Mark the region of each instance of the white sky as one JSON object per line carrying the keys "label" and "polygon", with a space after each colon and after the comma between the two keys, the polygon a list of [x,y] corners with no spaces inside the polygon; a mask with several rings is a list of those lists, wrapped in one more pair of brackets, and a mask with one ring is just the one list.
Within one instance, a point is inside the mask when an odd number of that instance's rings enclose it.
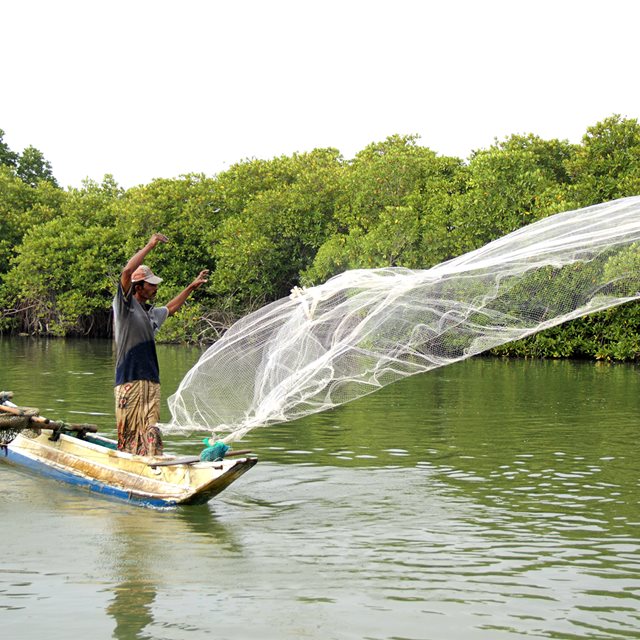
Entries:
{"label": "white sky", "polygon": [[320,147],[336,147],[349,159],[368,144],[395,134],[419,134],[420,143],[441,154],[463,157],[515,132],[580,141],[587,127],[616,112],[629,118],[640,118],[640,2],[636,0],[293,0],[0,0],[2,31],[2,73],[0,81],[0,129],[5,130],[5,142],[16,152],[31,144],[43,152],[61,186],[80,186],[85,176],[98,181],[108,172],[124,187],[191,172],[213,175],[248,157],[267,158]]}

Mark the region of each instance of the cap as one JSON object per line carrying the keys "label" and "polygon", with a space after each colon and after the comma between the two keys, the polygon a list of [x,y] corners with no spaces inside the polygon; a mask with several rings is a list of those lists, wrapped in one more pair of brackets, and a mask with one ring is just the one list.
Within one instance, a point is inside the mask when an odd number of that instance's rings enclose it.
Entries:
{"label": "cap", "polygon": [[141,265],[134,271],[131,278],[132,282],[136,282],[145,281],[151,284],[159,284],[163,279],[155,275],[149,267],[145,265]]}

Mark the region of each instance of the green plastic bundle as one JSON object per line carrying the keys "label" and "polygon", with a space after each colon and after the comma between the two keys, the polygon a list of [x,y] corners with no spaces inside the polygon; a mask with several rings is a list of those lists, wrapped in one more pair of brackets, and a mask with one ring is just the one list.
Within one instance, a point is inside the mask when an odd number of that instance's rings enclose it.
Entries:
{"label": "green plastic bundle", "polygon": [[[200,455],[200,461],[218,461],[223,459],[230,447],[222,441],[218,440],[214,444],[209,446],[202,451]],[[210,444],[210,439],[208,438],[203,439],[203,443]]]}

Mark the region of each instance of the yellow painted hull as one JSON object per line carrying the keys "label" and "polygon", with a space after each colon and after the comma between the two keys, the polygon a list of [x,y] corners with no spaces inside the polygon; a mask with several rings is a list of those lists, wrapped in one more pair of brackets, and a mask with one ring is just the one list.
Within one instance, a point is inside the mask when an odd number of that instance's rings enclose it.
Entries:
{"label": "yellow painted hull", "polygon": [[108,495],[150,506],[168,506],[205,503],[227,487],[240,476],[256,464],[257,458],[246,458],[227,459],[216,462],[200,462],[154,467],[153,462],[172,462],[173,456],[147,457],[121,452],[109,447],[114,442],[100,436],[90,436],[91,441],[63,434],[55,441],[50,440],[52,430],[42,429],[39,434],[34,432],[17,435],[0,453],[0,460],[30,468],[40,473]]}

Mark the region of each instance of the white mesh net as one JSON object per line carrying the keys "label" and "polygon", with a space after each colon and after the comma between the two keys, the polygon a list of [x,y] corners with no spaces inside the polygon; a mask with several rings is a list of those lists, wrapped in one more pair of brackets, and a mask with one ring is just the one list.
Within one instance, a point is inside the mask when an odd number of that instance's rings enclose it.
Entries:
{"label": "white mesh net", "polygon": [[241,319],[201,357],[169,399],[172,421],[167,430],[201,430],[227,432],[226,441],[238,439],[255,427],[292,420],[348,402],[405,377],[458,361],[557,324],[640,297],[640,197],[633,197],[554,215],[520,229],[481,248],[426,270],[391,268],[347,271],[316,287],[294,290],[289,298],[279,300]]}

